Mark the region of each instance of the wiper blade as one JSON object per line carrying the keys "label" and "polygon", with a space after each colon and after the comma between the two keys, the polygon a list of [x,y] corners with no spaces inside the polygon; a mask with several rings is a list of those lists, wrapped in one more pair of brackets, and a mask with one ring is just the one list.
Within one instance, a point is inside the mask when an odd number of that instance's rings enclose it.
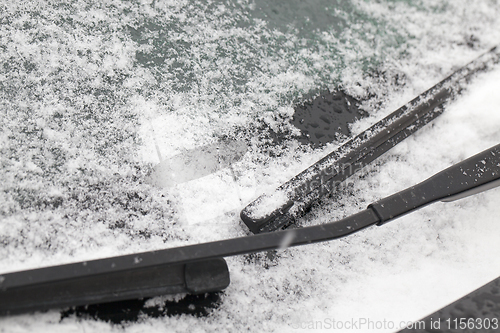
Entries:
{"label": "wiper blade", "polygon": [[500,185],[500,145],[497,145],[449,168],[416,185],[369,205],[367,209],[338,221],[320,225],[199,244],[90,261],[36,269],[0,275],[0,314],[12,314],[58,307],[101,303],[133,298],[148,297],[169,293],[187,292],[196,293],[223,290],[229,283],[229,274],[226,263],[222,258],[231,256],[290,247],[331,240],[343,237],[373,225],[381,225],[436,201],[447,201],[480,192]]}
{"label": "wiper blade", "polygon": [[464,81],[480,71],[484,71],[500,61],[500,48],[495,47],[470,63],[462,67],[446,78],[355,137],[350,140],[279,187],[272,193],[262,195],[245,207],[241,212],[240,216],[242,220],[253,233],[269,232],[277,230],[290,224],[320,198],[335,191],[340,183],[367,165],[443,113],[445,103],[449,101],[460,92]]}

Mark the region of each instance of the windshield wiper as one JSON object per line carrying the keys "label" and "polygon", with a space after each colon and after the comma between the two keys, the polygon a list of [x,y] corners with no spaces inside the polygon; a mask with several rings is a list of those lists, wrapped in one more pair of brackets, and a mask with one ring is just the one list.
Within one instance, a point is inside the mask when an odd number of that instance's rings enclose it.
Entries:
{"label": "windshield wiper", "polygon": [[500,185],[500,144],[499,144],[451,167],[418,184],[369,205],[367,209],[338,221],[320,225],[199,244],[108,258],[17,272],[0,275],[0,314],[11,314],[59,307],[83,305],[154,296],[171,293],[202,293],[221,290],[229,285],[229,272],[224,257],[232,256],[338,239],[373,225],[381,225],[415,210],[437,201],[451,201],[489,189]]}
{"label": "windshield wiper", "polygon": [[473,61],[457,70],[452,74],[347,142],[288,181],[280,186],[272,193],[262,195],[246,206],[241,212],[240,216],[242,220],[253,233],[257,233],[275,231],[292,224],[294,220],[302,215],[320,198],[335,192],[340,184],[349,177],[366,166],[396,145],[443,113],[445,104],[458,95],[463,87],[463,83],[479,72],[484,71],[500,61],[500,49],[495,47]]}

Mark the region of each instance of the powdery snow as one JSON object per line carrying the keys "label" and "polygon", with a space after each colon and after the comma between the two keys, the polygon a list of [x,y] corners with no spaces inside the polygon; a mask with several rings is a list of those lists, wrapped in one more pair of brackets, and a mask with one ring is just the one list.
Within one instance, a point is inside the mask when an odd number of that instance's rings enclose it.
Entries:
{"label": "powdery snow", "polygon": [[[500,42],[500,5],[493,1],[346,1],[339,7],[326,0],[305,8],[298,0],[285,6],[257,0],[213,3],[208,1],[101,2],[89,5],[10,1],[0,5],[0,205],[0,273],[228,238],[249,234],[238,215],[242,207],[264,193],[268,193],[341,144],[337,141],[318,149],[298,145],[290,120],[295,102],[339,85],[362,102],[370,116],[352,125],[354,135],[360,132],[468,62]],[[205,318],[188,315],[149,317],[120,325],[73,315],[62,319],[59,310],[0,318],[0,332],[185,332],[236,331],[271,332],[332,331],[332,323],[372,323],[374,329],[361,327],[358,332],[395,332],[399,324],[417,320],[500,275],[499,211],[500,189],[493,190],[452,203],[438,203],[380,227],[371,228],[337,241],[285,249],[273,255],[260,254],[228,258],[232,284],[220,295],[220,301]],[[461,96],[447,106],[443,115],[380,158],[375,164],[347,181],[337,195],[319,205],[297,223],[302,226],[331,222],[365,208],[369,203],[414,184],[459,161],[500,142],[500,66],[493,71],[476,76]],[[196,179],[196,171],[186,181],[167,188],[148,183],[155,166],[164,158],[182,155],[224,140],[244,141],[246,151],[231,163],[211,164],[212,173]],[[157,297],[147,303],[154,307],[168,300],[179,300],[182,296]],[[271,132],[289,135],[289,139],[275,145],[270,137]]]}

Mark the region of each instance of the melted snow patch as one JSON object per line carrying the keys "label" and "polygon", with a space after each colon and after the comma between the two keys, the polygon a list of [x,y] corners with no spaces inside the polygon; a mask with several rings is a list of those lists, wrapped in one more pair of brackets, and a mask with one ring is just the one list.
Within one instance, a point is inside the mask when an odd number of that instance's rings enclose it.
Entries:
{"label": "melted snow patch", "polygon": [[227,167],[240,160],[247,150],[247,145],[242,141],[227,141],[206,145],[192,149],[165,159],[155,167],[150,179],[151,183],[162,188],[166,187],[170,187],[209,175]]}

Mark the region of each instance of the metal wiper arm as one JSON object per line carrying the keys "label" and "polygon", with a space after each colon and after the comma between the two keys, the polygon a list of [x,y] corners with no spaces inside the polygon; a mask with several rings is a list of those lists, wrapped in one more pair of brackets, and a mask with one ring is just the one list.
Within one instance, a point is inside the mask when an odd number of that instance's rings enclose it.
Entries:
{"label": "metal wiper arm", "polygon": [[320,225],[199,244],[56,266],[17,272],[0,275],[0,314],[18,313],[58,307],[90,304],[184,292],[197,293],[221,290],[229,285],[229,272],[224,257],[277,249],[331,240],[343,237],[375,224],[381,225],[436,201],[449,201],[492,188],[500,185],[500,144],[450,167],[416,185],[369,205],[367,209],[338,221]]}

